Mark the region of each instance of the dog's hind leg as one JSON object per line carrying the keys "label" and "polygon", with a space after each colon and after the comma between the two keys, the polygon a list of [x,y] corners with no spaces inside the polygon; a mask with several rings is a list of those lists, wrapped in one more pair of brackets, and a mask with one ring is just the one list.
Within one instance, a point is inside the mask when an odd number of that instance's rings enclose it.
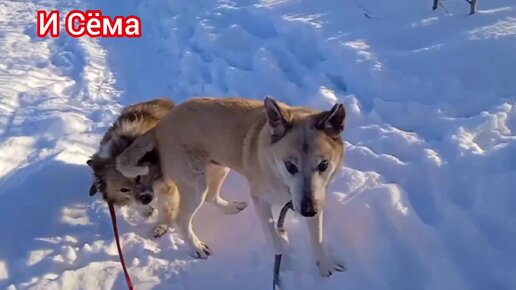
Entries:
{"label": "dog's hind leg", "polygon": [[181,180],[177,180],[178,189],[181,194],[179,211],[176,220],[176,224],[179,231],[192,251],[191,255],[196,258],[205,259],[211,254],[208,246],[204,243],[200,241],[194,232],[192,226],[193,217],[202,204],[206,197],[207,191],[207,185],[206,174],[198,172],[188,178]]}
{"label": "dog's hind leg", "polygon": [[206,198],[206,201],[217,207],[221,209],[228,214],[235,214],[241,211],[246,208],[247,204],[246,202],[230,201],[225,200],[220,196],[220,192],[222,185],[228,174],[230,170],[229,168],[216,165],[209,165],[207,169],[208,191]]}

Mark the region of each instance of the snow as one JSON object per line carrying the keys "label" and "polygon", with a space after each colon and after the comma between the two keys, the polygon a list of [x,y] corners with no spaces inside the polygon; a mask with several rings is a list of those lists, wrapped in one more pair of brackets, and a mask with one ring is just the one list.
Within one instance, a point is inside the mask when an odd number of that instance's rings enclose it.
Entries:
{"label": "snow", "polygon": [[[467,4],[459,0],[443,1],[444,7],[432,12],[430,1],[412,0],[309,1],[298,0],[86,1],[3,1],[0,5],[0,251],[0,289],[126,289],[105,203],[87,196],[91,174],[84,161],[97,149],[99,139],[124,105],[167,95],[177,102],[196,96],[243,96],[262,100],[268,94],[288,103],[326,109],[337,100],[346,103],[348,121],[345,133],[346,155],[343,171],[329,191],[324,234],[334,252],[345,261],[348,270],[326,279],[319,278],[309,250],[308,234],[301,218],[289,213],[286,223],[292,247],[290,270],[281,273],[285,289],[479,289],[516,289],[516,146],[516,4],[511,0],[479,1],[477,14],[469,17]],[[181,237],[175,231],[158,240],[151,238],[154,217],[147,222],[131,209],[119,209],[123,248],[136,289],[271,289],[273,258],[251,207],[232,217],[206,204],[193,221],[197,233],[214,251],[209,260],[191,259]],[[63,14],[74,9],[102,9],[104,15],[137,15],[142,19],[143,35],[142,39],[36,38],[36,10],[56,8]],[[232,172],[223,187],[223,196],[250,202],[246,181]]]}

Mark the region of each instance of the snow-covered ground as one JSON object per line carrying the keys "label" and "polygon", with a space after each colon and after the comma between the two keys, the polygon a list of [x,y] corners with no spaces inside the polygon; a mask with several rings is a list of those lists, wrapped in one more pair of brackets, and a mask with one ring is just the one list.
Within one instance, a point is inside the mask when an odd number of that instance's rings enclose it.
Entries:
{"label": "snow-covered ground", "polygon": [[[0,289],[126,289],[105,203],[87,196],[92,174],[84,163],[123,105],[167,95],[177,102],[196,96],[240,96],[262,99],[268,94],[294,105],[309,105],[324,109],[339,99],[347,105],[348,121],[344,137],[347,147],[344,169],[329,193],[325,235],[335,252],[346,261],[348,271],[320,280],[310,254],[306,228],[300,219],[290,213],[286,223],[294,253],[292,270],[281,274],[286,289],[376,289],[407,290],[516,289],[516,69],[516,3],[512,0],[479,0],[479,12],[470,17],[464,0],[443,0],[444,7],[432,12],[430,0],[261,0],[209,0],[173,1],[103,0],[81,1],[36,0],[26,1],[3,0],[0,5]],[[271,289],[273,258],[251,207],[234,216],[225,215],[206,204],[195,220],[198,235],[214,250],[209,260],[192,260],[176,232],[157,240],[151,238],[152,221],[146,221],[130,210],[120,210],[124,217],[120,221],[124,251],[137,289]],[[36,10],[58,8],[62,14],[70,10],[101,8],[105,15],[138,15],[143,21],[142,39],[36,38]],[[247,184],[234,173],[224,185],[223,195],[249,201]]]}

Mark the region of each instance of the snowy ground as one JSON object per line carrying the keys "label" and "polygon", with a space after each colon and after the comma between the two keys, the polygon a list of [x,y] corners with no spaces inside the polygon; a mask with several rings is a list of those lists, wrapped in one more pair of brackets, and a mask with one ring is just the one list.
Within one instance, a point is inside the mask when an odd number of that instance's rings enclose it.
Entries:
{"label": "snowy ground", "polygon": [[[287,223],[296,263],[292,271],[282,274],[286,289],[380,289],[405,290],[516,289],[516,30],[516,3],[512,0],[479,0],[479,13],[469,17],[465,1],[444,0],[445,10],[431,11],[431,0],[374,0],[340,1],[331,0],[159,1],[117,0],[105,1],[5,0],[0,3],[0,269],[0,289],[125,289],[105,203],[87,196],[91,175],[84,163],[122,105],[166,95],[178,102],[193,96],[210,95],[220,96],[235,95],[261,99],[269,94],[292,104],[328,108],[336,99],[345,102],[348,112],[346,167],[329,194],[326,235],[334,251],[346,261],[348,270],[321,281],[309,254],[306,229],[301,220],[290,214]],[[230,217],[206,204],[194,222],[199,235],[215,252],[206,262],[190,258],[181,238],[174,233],[156,241],[150,237],[152,221],[145,221],[132,211],[124,210],[120,223],[125,254],[137,289],[271,289],[272,258],[252,208]],[[67,10],[101,8],[105,15],[138,15],[143,21],[143,39],[36,38],[36,10],[54,8]],[[224,187],[224,195],[249,202],[247,185],[241,177],[232,174]]]}

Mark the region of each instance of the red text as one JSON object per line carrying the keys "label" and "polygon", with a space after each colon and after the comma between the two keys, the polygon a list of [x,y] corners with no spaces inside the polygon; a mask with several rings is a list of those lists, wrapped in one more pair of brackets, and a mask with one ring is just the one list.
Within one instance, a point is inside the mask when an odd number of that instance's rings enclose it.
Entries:
{"label": "red text", "polygon": [[[124,37],[134,38],[141,37],[142,33],[141,26],[141,20],[135,16],[122,17],[124,16],[116,16],[113,20],[108,16],[104,16],[100,10],[89,10],[85,12],[78,10],[73,10],[66,15],[65,22],[65,29],[68,34],[76,39],[85,35],[93,38],[102,37],[110,38],[115,37],[119,38]],[[50,33],[51,38],[60,36],[59,15],[59,11],[53,10],[48,14],[44,11],[38,11],[37,28],[38,37],[45,37]]]}

